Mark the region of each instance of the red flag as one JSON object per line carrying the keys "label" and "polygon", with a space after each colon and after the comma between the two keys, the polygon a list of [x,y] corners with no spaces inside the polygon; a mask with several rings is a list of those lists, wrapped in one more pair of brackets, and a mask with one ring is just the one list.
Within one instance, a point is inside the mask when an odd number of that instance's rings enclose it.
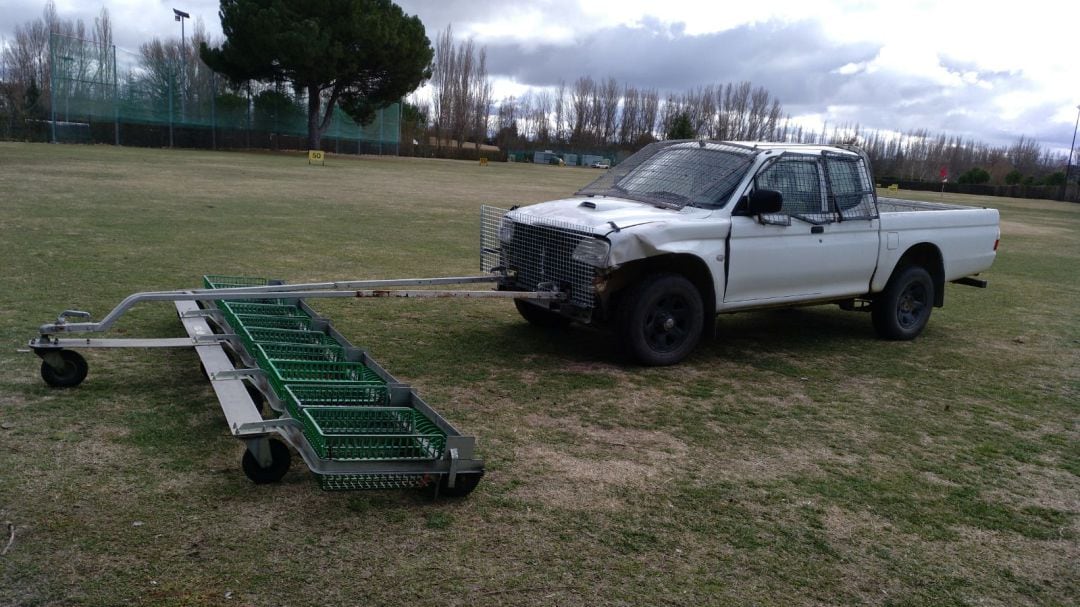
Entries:
{"label": "red flag", "polygon": [[940,178],[942,182],[947,181],[948,175],[948,167],[946,166],[942,166],[940,170]]}

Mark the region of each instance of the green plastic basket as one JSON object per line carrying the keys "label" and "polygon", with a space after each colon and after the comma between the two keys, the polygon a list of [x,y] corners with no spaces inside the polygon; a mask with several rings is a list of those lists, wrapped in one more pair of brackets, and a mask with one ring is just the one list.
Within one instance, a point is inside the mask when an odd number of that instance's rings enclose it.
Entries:
{"label": "green plastic basket", "polygon": [[297,306],[293,305],[254,303],[243,301],[223,301],[221,307],[226,309],[233,314],[249,314],[294,317],[309,317],[309,315]]}
{"label": "green plastic basket", "polygon": [[270,360],[263,370],[267,372],[271,384],[279,396],[284,398],[286,384],[340,384],[365,383],[381,385],[386,384],[375,372],[361,363],[353,362],[334,362],[286,360],[278,361]]}
{"label": "green plastic basket", "polygon": [[280,344],[262,343],[256,343],[252,349],[256,359],[259,363],[260,367],[269,368],[269,361],[283,361],[287,360],[346,362],[345,348],[337,345]]}
{"label": "green plastic basket", "polygon": [[312,318],[305,316],[283,316],[252,314],[234,314],[233,318],[238,325],[233,327],[235,331],[242,327],[255,327],[281,329],[302,330],[310,330],[312,326]]}
{"label": "green plastic basket", "polygon": [[247,277],[214,275],[204,275],[203,280],[205,288],[210,289],[233,288],[239,288],[257,286],[266,286],[270,284],[269,279],[257,277]]}
{"label": "green plastic basket", "polygon": [[236,316],[241,314],[246,315],[271,316],[289,318],[310,318],[307,314],[297,306],[277,304],[255,303],[245,300],[241,301],[218,301],[218,306],[225,320],[236,332],[243,324]]}
{"label": "green plastic basket", "polygon": [[308,407],[299,411],[304,432],[316,453],[322,458],[336,460],[428,460],[440,457],[445,447],[446,435],[433,423],[417,410],[406,407]]}
{"label": "green plastic basket", "polygon": [[308,407],[334,407],[377,406],[386,405],[389,401],[389,390],[386,385],[367,383],[359,384],[316,384],[304,385],[294,384],[285,386],[284,400],[291,414],[299,420],[301,410]]}
{"label": "green plastic basket", "polygon": [[339,345],[331,336],[323,332],[302,330],[278,329],[259,327],[243,327],[238,333],[250,350],[254,350],[254,345],[261,343],[332,345]]}
{"label": "green plastic basket", "polygon": [[[204,287],[208,289],[217,289],[238,288],[262,286],[268,286],[272,283],[268,278],[213,275],[204,275],[203,278]],[[281,300],[275,299],[260,299],[256,300],[241,300],[248,303],[281,304]],[[222,300],[216,301],[220,307]]]}

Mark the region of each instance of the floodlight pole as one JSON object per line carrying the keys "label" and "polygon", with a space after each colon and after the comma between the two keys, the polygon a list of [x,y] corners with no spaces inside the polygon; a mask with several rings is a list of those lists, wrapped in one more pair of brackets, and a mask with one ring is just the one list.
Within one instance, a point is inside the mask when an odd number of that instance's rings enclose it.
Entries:
{"label": "floodlight pole", "polygon": [[[65,121],[66,123],[70,121],[70,99],[71,85],[67,84],[65,87]],[[75,59],[69,55],[65,55],[60,57],[64,62],[64,66],[70,66]],[[69,67],[65,67],[65,70],[70,69]],[[70,82],[70,76],[68,79]]]}
{"label": "floodlight pole", "polygon": [[112,68],[113,84],[114,106],[114,139],[115,145],[120,146],[119,116],[119,95],[118,84],[117,61],[116,55],[117,51],[116,45],[112,45]]}
{"label": "floodlight pole", "polygon": [[55,44],[54,41],[55,33],[50,33],[49,44],[50,59],[49,64],[50,86],[50,103],[51,125],[51,143],[57,143],[56,132],[56,105],[55,100],[56,78]]}
{"label": "floodlight pole", "polygon": [[[186,67],[186,47],[185,20],[191,17],[189,13],[173,8],[174,20],[181,23],[181,68],[180,73],[182,74]],[[185,118],[185,111],[183,95],[185,87],[179,86],[180,100],[180,105],[181,123]]]}
{"label": "floodlight pole", "polygon": [[1074,131],[1071,144],[1065,179],[1066,185],[1069,183],[1069,178],[1071,174],[1071,167],[1077,132],[1077,127],[1080,126],[1080,105],[1076,105],[1078,111],[1076,123],[1074,125]]}

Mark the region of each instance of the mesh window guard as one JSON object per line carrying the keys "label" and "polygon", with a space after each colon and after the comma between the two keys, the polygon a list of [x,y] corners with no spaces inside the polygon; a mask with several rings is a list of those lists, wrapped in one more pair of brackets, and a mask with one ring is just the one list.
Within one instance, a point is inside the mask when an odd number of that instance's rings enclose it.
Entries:
{"label": "mesh window guard", "polygon": [[842,220],[873,219],[879,217],[875,197],[875,189],[866,172],[862,168],[859,157],[838,154],[830,152],[823,152],[828,183],[828,195],[830,207],[837,210]]}

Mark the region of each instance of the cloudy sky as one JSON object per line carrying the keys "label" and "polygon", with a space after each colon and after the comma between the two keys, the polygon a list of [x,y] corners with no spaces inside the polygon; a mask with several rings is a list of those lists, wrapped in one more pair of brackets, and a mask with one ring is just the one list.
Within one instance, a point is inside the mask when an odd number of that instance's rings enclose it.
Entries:
{"label": "cloudy sky", "polygon": [[[811,127],[849,123],[890,131],[926,128],[1004,145],[1025,134],[1067,153],[1080,100],[1080,45],[1076,44],[1080,7],[1074,0],[981,1],[771,0],[764,2],[665,0],[397,0],[408,13],[420,15],[431,37],[451,23],[458,38],[471,37],[487,48],[497,98],[587,75],[678,92],[702,85],[747,80],[766,87],[795,119]],[[111,12],[117,44],[132,49],[151,37],[179,35],[170,9],[176,7],[202,19],[212,35],[221,35],[214,0],[55,0],[61,16],[91,20],[103,4]],[[42,0],[0,0],[0,36],[10,37],[15,25],[40,15]]]}

